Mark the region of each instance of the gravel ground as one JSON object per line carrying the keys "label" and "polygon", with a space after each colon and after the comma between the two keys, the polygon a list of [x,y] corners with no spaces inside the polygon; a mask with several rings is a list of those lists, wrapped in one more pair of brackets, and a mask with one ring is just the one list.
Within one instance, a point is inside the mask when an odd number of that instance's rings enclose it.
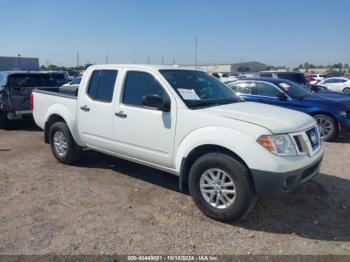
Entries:
{"label": "gravel ground", "polygon": [[320,174],[314,183],[287,198],[281,199],[260,199],[255,209],[242,222],[229,224],[217,222],[206,217],[196,208],[189,195],[179,192],[177,188],[177,177],[160,171],[94,152],[86,152],[82,161],[74,166],[66,166],[59,163],[52,156],[48,145],[43,143],[43,133],[36,129],[30,124],[22,124],[20,129],[7,131],[0,130],[0,254],[350,254],[350,175],[349,170],[350,140],[326,144],[326,153]]}

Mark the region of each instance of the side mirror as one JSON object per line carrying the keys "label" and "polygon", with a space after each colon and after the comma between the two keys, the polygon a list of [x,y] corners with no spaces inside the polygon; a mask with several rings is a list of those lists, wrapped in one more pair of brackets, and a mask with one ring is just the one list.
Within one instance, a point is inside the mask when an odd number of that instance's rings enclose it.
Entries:
{"label": "side mirror", "polygon": [[170,110],[170,101],[166,101],[158,95],[149,95],[143,97],[142,101],[145,106],[151,107],[165,112],[169,112]]}
{"label": "side mirror", "polygon": [[280,100],[284,101],[288,100],[288,98],[284,93],[278,92],[277,94],[277,98]]}

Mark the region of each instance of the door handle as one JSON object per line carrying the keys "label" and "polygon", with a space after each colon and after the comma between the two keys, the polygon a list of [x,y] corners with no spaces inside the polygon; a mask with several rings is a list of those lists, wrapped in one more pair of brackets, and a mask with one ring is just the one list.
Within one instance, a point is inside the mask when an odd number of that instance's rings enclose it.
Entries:
{"label": "door handle", "polygon": [[127,114],[126,114],[122,111],[115,113],[115,115],[121,118],[126,118],[127,116]]}
{"label": "door handle", "polygon": [[90,111],[90,109],[87,105],[83,105],[85,106],[80,107],[80,109],[86,112]]}

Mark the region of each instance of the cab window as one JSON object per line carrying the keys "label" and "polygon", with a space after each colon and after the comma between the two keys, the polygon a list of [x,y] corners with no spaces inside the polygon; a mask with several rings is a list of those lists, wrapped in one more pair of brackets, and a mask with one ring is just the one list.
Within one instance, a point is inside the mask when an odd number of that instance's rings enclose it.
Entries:
{"label": "cab window", "polygon": [[143,102],[143,97],[151,95],[157,95],[164,99],[164,100],[169,99],[167,94],[163,88],[160,84],[151,74],[144,72],[133,71],[129,71],[126,77],[124,86],[123,99],[123,103],[129,105],[141,107],[144,107]]}
{"label": "cab window", "polygon": [[88,91],[88,96],[92,99],[97,101],[104,102],[108,103],[112,101],[115,83],[117,75],[117,71],[115,70],[95,70],[92,74],[89,84]]}

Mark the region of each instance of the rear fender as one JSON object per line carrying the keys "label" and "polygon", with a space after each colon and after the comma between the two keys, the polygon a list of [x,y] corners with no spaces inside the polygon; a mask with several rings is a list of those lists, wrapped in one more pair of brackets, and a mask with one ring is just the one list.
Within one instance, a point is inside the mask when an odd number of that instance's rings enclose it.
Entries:
{"label": "rear fender", "polygon": [[52,104],[48,109],[45,116],[45,123],[49,120],[51,116],[56,115],[57,115],[63,118],[67,125],[76,143],[80,146],[84,146],[84,145],[81,140],[78,133],[76,121],[76,116],[72,114],[70,110],[66,107],[60,104]]}

